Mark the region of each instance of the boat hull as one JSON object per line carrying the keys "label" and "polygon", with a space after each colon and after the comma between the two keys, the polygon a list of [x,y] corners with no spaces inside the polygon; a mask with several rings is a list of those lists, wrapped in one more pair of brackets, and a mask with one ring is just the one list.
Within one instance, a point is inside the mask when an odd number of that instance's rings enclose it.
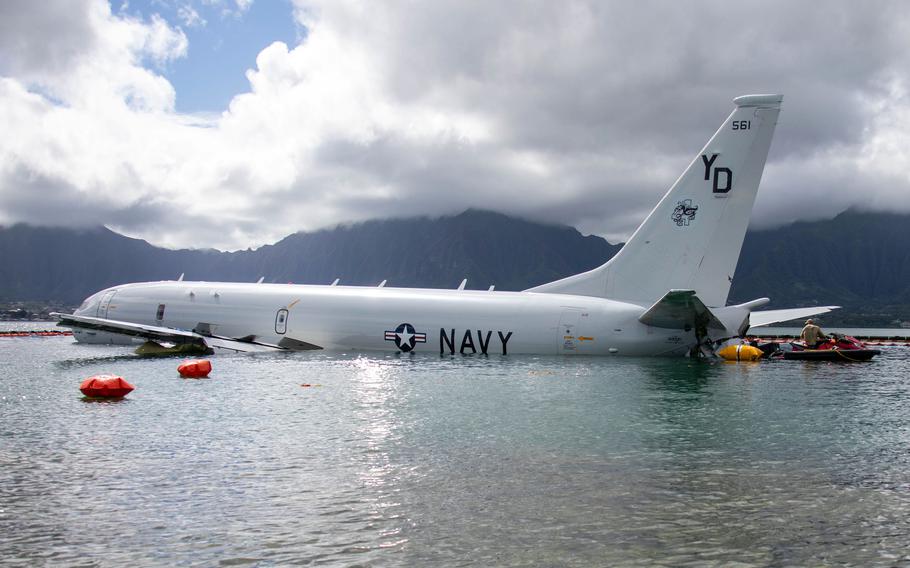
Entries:
{"label": "boat hull", "polygon": [[827,349],[825,350],[814,350],[788,351],[783,353],[783,358],[787,360],[814,360],[823,361],[856,362],[867,361],[880,354],[880,350],[872,349]]}

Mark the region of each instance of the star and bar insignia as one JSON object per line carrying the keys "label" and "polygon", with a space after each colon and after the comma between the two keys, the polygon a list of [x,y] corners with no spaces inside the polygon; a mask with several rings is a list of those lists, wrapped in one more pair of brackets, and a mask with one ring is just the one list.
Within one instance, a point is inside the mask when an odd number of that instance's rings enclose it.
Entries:
{"label": "star and bar insignia", "polygon": [[388,330],[385,331],[385,341],[393,341],[398,349],[403,352],[408,352],[413,350],[417,343],[426,343],[426,334],[416,332],[415,328],[410,323],[401,323],[394,331]]}

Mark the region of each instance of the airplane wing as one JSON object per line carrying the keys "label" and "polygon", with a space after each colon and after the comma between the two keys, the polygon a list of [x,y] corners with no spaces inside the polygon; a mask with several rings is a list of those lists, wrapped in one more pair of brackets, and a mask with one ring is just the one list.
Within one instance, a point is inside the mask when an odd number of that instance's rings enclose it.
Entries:
{"label": "airplane wing", "polygon": [[177,344],[193,344],[201,347],[225,349],[241,352],[256,352],[310,349],[319,349],[319,347],[294,340],[289,341],[310,347],[303,347],[291,344],[283,345],[273,345],[256,341],[252,338],[232,338],[201,334],[194,331],[182,330],[174,328],[147,325],[95,317],[79,316],[70,314],[52,313],[51,315],[59,318],[59,326],[73,328],[88,329],[142,338],[158,342],[165,342]]}
{"label": "airplane wing", "polygon": [[817,307],[784,309],[776,310],[752,311],[749,317],[749,323],[750,327],[755,327],[764,326],[775,323],[827,313],[841,306],[819,306]]}
{"label": "airplane wing", "polygon": [[703,322],[709,328],[724,330],[725,327],[696,295],[695,290],[670,290],[657,302],[648,309],[638,318],[642,323],[655,327],[674,329],[694,329],[697,322]]}

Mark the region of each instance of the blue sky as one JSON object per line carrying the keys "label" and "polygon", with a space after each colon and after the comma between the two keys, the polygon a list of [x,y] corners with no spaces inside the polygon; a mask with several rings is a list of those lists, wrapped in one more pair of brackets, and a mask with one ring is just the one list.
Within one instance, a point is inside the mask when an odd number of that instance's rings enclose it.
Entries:
{"label": "blue sky", "polygon": [[[292,12],[293,8],[289,0],[255,0],[245,8],[240,8],[231,0],[201,2],[152,0],[130,0],[125,4],[114,0],[112,8],[116,11],[146,20],[156,14],[164,19],[172,26],[181,28],[189,41],[187,56],[170,61],[160,67],[160,71],[172,84],[176,91],[176,110],[183,113],[218,112],[225,110],[233,95],[249,91],[249,83],[244,72],[254,67],[258,53],[275,41],[282,41],[290,47],[294,47],[307,32],[304,28],[295,24]],[[194,10],[200,19],[194,22],[187,20],[188,9]]]}

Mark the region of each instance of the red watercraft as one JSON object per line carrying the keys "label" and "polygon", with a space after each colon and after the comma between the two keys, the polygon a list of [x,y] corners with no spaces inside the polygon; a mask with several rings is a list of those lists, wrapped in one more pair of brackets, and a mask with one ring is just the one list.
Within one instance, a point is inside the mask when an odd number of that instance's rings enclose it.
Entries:
{"label": "red watercraft", "polygon": [[839,334],[831,334],[831,339],[819,344],[815,349],[810,349],[800,343],[789,343],[789,350],[782,346],[778,353],[786,360],[813,360],[847,362],[856,362],[867,361],[880,354],[880,350],[867,348],[865,344],[853,337]]}

